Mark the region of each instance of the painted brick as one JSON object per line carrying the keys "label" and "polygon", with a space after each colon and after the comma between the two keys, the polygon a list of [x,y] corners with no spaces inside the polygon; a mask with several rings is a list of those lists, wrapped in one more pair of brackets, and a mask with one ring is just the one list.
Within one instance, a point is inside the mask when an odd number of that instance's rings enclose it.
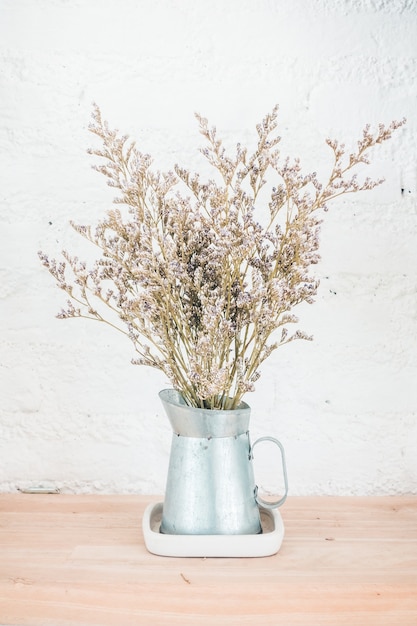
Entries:
{"label": "painted brick", "polygon": [[[335,203],[322,228],[322,260],[316,269],[322,285],[315,305],[300,308],[301,328],[315,336],[314,343],[296,342],[276,352],[265,365],[255,394],[246,397],[252,408],[252,437],[269,434],[281,439],[287,450],[291,494],[372,494],[417,493],[417,243],[417,115],[417,2],[413,0],[295,0],[288,2],[265,0],[183,0],[88,0],[0,0],[0,152],[2,179],[0,191],[0,303],[2,326],[0,341],[0,491],[46,482],[68,492],[164,492],[171,433],[156,393],[168,384],[160,373],[131,366],[131,344],[95,323],[56,320],[54,316],[65,300],[36,258],[40,248],[56,256],[62,248],[89,255],[68,224],[69,219],[92,224],[111,204],[112,194],[91,167],[85,150],[93,142],[87,131],[92,102],[97,101],[111,124],[132,135],[142,150],[153,154],[156,166],[169,169],[177,162],[209,174],[198,149],[201,143],[193,113],[197,110],[218,127],[227,145],[254,141],[254,125],[278,101],[283,153],[300,157],[307,170],[328,171],[330,154],[323,140],[329,135],[355,143],[366,121],[372,124],[408,117],[407,126],[377,154],[364,175],[385,176],[386,183],[372,192]],[[273,454],[266,450],[256,459],[259,486],[270,492],[282,488]]]}

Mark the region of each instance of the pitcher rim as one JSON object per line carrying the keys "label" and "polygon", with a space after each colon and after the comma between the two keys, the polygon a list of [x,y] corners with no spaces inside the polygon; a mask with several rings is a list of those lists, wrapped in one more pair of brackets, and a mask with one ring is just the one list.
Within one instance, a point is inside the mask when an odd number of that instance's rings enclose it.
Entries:
{"label": "pitcher rim", "polygon": [[[165,388],[160,391],[158,395],[163,402],[167,402],[171,404],[182,408],[183,409],[189,409],[193,411],[198,411],[207,412],[207,414],[221,413],[230,414],[239,411],[250,411],[251,407],[246,402],[242,400],[239,405],[232,409],[215,409],[196,407],[186,404],[180,391],[173,388]],[[182,399],[182,402],[179,400]]]}

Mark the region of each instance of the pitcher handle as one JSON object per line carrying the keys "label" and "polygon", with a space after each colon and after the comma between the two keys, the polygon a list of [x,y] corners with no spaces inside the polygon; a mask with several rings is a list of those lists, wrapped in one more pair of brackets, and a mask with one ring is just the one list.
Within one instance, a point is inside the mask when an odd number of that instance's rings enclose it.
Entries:
{"label": "pitcher handle", "polygon": [[285,457],[285,453],[284,448],[280,441],[270,436],[264,436],[259,438],[255,441],[251,447],[251,458],[253,458],[253,450],[257,444],[263,441],[270,441],[277,445],[280,450],[281,456],[285,491],[284,495],[276,502],[270,502],[266,501],[257,495],[258,489],[257,485],[255,488],[255,499],[257,504],[267,509],[272,509],[280,507],[285,501],[287,497],[288,493],[288,481]]}

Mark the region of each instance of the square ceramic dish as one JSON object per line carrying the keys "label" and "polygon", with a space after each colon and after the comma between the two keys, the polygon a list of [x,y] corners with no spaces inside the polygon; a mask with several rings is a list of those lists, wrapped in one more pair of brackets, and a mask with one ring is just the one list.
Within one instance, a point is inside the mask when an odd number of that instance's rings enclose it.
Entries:
{"label": "square ceramic dish", "polygon": [[262,530],[262,534],[250,535],[175,535],[163,534],[159,531],[162,517],[163,503],[151,503],[145,510],[143,518],[143,533],[146,546],[149,552],[159,556],[182,557],[258,557],[271,556],[279,551],[284,535],[284,528],[281,516],[278,509],[271,510],[260,507],[260,514]]}

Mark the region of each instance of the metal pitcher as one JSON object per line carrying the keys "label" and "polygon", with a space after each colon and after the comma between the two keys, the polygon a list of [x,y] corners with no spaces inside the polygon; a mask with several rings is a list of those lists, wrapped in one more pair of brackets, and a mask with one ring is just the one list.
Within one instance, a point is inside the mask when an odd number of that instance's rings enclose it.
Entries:
{"label": "metal pitcher", "polygon": [[[281,506],[287,497],[288,488],[284,449],[279,441],[271,437],[262,437],[251,445],[249,435],[250,406],[243,402],[234,410],[212,410],[195,408],[187,405],[179,392],[167,388],[159,394],[173,431],[170,458],[160,532],[168,534],[256,534],[262,532],[259,507],[274,508]],[[258,496],[254,478],[252,459],[254,446],[265,440],[274,442],[279,448],[281,455],[285,488],[284,496],[275,502],[266,502]]]}

